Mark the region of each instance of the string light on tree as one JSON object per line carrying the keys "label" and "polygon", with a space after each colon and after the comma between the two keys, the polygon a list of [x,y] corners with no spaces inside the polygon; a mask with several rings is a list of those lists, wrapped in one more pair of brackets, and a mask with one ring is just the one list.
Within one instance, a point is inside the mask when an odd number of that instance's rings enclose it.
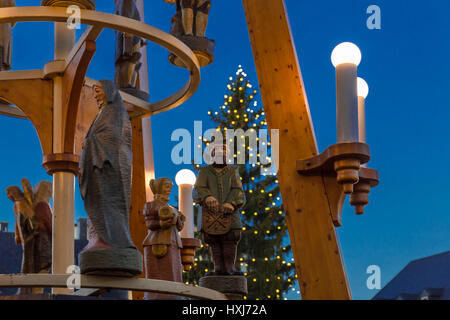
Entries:
{"label": "string light on tree", "polygon": [[[246,160],[255,155],[259,158],[257,162],[252,164],[238,165],[240,177],[246,194],[247,204],[241,212],[243,237],[238,249],[238,258],[237,266],[249,277],[247,298],[251,300],[260,299],[282,299],[289,288],[289,283],[287,279],[294,276],[294,266],[289,267],[280,261],[289,259],[290,252],[289,239],[287,235],[287,228],[276,228],[286,223],[283,214],[276,214],[283,211],[278,183],[276,176],[262,176],[260,173],[268,169],[260,158],[262,155],[253,150],[246,139],[246,145],[237,144],[235,139],[235,149],[232,157],[236,159],[238,154],[244,154]],[[217,129],[226,137],[226,131],[233,129],[259,133],[259,129],[265,129],[267,124],[264,111],[257,100],[258,92],[248,79],[243,67],[240,64],[235,73],[235,77],[230,77],[225,87],[227,91],[223,93],[224,104],[216,110],[209,110],[208,117],[217,125]],[[198,262],[199,267],[189,272],[186,276],[194,281],[202,276],[205,268],[211,269],[213,267],[205,265],[209,259],[209,252],[204,248],[198,251],[198,255],[204,256],[203,262]],[[266,248],[282,248],[287,246],[289,249],[284,251],[277,249],[269,253]],[[269,153],[264,155],[264,160],[270,159],[270,148]],[[271,147],[268,141],[266,146]],[[244,262],[251,261],[250,265]],[[276,196],[280,199],[275,201]]]}

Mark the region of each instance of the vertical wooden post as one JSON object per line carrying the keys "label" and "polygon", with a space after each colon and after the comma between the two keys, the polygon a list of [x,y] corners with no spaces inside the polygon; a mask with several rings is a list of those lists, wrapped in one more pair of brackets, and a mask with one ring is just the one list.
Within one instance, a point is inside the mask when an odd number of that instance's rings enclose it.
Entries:
{"label": "vertical wooden post", "polygon": [[[142,244],[147,234],[147,229],[145,225],[145,220],[143,214],[143,210],[146,200],[144,165],[144,158],[143,137],[142,122],[142,118],[136,118],[132,120],[132,138],[133,142],[132,146],[133,158],[133,168],[132,183],[130,215],[130,230],[134,243],[140,252],[144,254]],[[144,295],[142,292],[132,292],[133,300],[142,300]],[[140,277],[144,277],[143,273]]]}
{"label": "vertical wooden post", "polygon": [[[142,244],[148,232],[143,214],[143,210],[145,203],[154,199],[149,186],[149,181],[155,177],[154,170],[153,149],[152,142],[151,117],[145,118],[137,118],[132,120],[133,133],[133,166],[132,189],[130,215],[130,230],[134,243],[142,254],[144,254]],[[139,72],[138,83],[138,87],[145,92],[149,92],[147,53],[146,47],[141,49],[142,55],[141,61],[142,65]],[[144,8],[144,4],[143,0],[135,0],[140,13],[141,21],[145,22]],[[142,300],[145,294],[141,292],[132,292],[132,296],[133,300]],[[141,277],[145,276],[144,272]]]}
{"label": "vertical wooden post", "polygon": [[[331,217],[331,213],[322,177],[300,176],[296,170],[296,160],[312,157],[318,154],[317,146],[309,108],[284,2],[283,0],[243,0],[265,112],[269,129],[279,129],[280,154],[278,175],[283,202],[285,208],[290,238],[303,299],[350,299],[351,295],[336,233]],[[335,109],[330,105],[330,111]]]}
{"label": "vertical wooden post", "polygon": [[[149,184],[150,180],[155,178],[154,158],[153,153],[152,133],[151,116],[146,117],[142,118],[143,141],[144,155],[145,182],[146,188],[146,194],[147,202],[152,201],[154,196],[150,188]],[[139,88],[144,91],[148,93],[150,92],[149,88],[148,59],[148,54],[147,47],[141,48],[142,58],[142,65],[139,71]],[[142,0],[136,0],[136,4],[139,10],[142,23],[145,22],[144,1]]]}
{"label": "vertical wooden post", "polygon": [[[53,212],[52,267],[52,274],[65,274],[69,266],[74,265],[74,241],[75,187],[75,174],[68,172],[55,172],[53,175]],[[54,87],[53,94],[54,98],[53,111],[53,153],[60,154],[64,153],[65,131],[65,116],[67,112],[63,99],[65,92],[64,93],[63,79],[60,75],[53,79]],[[68,29],[65,23],[55,23],[55,47],[54,52],[55,60],[64,60],[72,48],[75,42],[75,30]],[[69,294],[73,292],[68,289],[55,288],[51,291],[55,294]]]}

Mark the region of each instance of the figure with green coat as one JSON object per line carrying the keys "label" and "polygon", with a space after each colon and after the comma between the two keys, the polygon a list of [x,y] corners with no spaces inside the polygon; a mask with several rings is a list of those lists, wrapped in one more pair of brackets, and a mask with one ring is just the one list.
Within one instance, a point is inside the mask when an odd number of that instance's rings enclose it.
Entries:
{"label": "figure with green coat", "polygon": [[226,163],[227,155],[227,149],[225,144],[222,148],[216,148],[213,152],[213,158],[221,160],[200,169],[194,191],[194,200],[202,206],[202,215],[201,230],[203,235],[203,239],[210,247],[214,265],[214,272],[208,275],[242,275],[242,273],[237,271],[235,267],[237,248],[239,242],[241,238],[242,228],[239,211],[245,204],[245,195],[237,168]]}

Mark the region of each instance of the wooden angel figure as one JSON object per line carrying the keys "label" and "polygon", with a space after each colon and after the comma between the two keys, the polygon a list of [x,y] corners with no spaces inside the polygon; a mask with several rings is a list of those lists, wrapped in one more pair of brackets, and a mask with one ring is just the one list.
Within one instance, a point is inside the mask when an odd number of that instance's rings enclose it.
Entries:
{"label": "wooden angel figure", "polygon": [[[21,271],[24,274],[30,274],[47,273],[50,271],[52,259],[52,210],[49,203],[52,196],[52,183],[45,181],[39,183],[32,189],[30,182],[26,179],[22,179],[23,192],[18,186],[12,186],[6,189],[9,200],[14,201],[14,212],[16,221],[15,226],[15,239],[17,244],[21,244],[23,248],[22,266]],[[35,293],[41,293],[44,291],[38,287],[34,289],[21,289],[20,294]]]}

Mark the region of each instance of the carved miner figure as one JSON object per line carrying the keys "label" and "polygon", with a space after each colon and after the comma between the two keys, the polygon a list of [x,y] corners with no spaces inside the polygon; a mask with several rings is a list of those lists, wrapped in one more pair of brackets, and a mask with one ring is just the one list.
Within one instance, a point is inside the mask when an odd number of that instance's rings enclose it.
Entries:
{"label": "carved miner figure", "polygon": [[214,163],[205,167],[200,169],[194,191],[194,200],[202,205],[202,221],[201,230],[203,234],[204,241],[210,246],[215,269],[213,275],[241,275],[242,273],[236,271],[235,264],[237,249],[238,244],[241,238],[242,226],[239,214],[239,209],[243,207],[245,203],[245,195],[237,168],[226,164],[227,154],[227,149],[225,144],[222,148],[217,148],[213,151]]}

